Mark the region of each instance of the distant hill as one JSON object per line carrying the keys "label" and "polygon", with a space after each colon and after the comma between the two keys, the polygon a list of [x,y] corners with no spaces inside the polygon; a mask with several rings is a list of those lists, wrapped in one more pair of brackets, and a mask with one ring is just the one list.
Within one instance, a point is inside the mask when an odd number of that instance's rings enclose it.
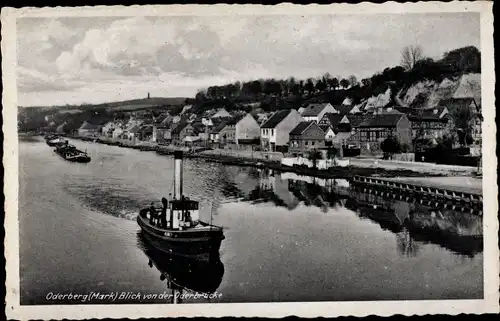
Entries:
{"label": "distant hill", "polygon": [[28,107],[18,106],[21,108],[37,108],[45,110],[53,109],[57,109],[62,112],[67,109],[68,110],[82,109],[89,108],[107,108],[111,110],[119,111],[117,110],[130,111],[151,108],[156,107],[175,106],[184,105],[186,98],[182,97],[152,97],[150,98],[146,98],[129,100],[116,102],[112,102],[97,104],[68,105],[60,106],[36,106]]}

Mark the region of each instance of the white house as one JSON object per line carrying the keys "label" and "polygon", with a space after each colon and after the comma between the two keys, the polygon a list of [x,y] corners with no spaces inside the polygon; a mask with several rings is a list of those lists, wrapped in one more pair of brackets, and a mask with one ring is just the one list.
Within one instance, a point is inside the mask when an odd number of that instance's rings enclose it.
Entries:
{"label": "white house", "polygon": [[115,128],[112,133],[112,138],[116,139],[117,138],[118,138],[123,134],[124,130],[119,126]]}
{"label": "white house", "polygon": [[234,119],[235,123],[235,129],[236,145],[241,141],[247,141],[257,139],[260,137],[260,126],[256,119],[249,113],[243,116],[240,116]]}
{"label": "white house", "polygon": [[202,121],[201,122],[204,126],[209,127],[215,126],[214,125],[212,119],[208,117],[202,117]]}
{"label": "white house", "polygon": [[219,108],[212,116],[211,114],[211,118],[227,118],[232,117],[230,116],[232,115],[223,108]]}
{"label": "white house", "polygon": [[330,103],[320,103],[318,104],[310,104],[302,114],[301,114],[303,118],[307,121],[313,121],[317,123],[318,123],[321,118],[327,113],[339,113],[339,111],[334,108]]}
{"label": "white house", "polygon": [[325,134],[325,140],[328,141],[332,141],[335,136],[335,134],[332,128],[328,125],[320,125],[319,127],[322,129]]}
{"label": "white house", "polygon": [[101,128],[101,126],[92,124],[86,121],[84,121],[80,128],[78,130],[78,135],[81,136],[94,136],[98,134]]}
{"label": "white house", "polygon": [[281,110],[276,112],[261,126],[260,130],[261,144],[262,148],[267,149],[271,151],[282,150],[288,145],[289,139],[289,133],[301,122],[305,119],[299,114],[297,110],[292,109],[290,110]]}

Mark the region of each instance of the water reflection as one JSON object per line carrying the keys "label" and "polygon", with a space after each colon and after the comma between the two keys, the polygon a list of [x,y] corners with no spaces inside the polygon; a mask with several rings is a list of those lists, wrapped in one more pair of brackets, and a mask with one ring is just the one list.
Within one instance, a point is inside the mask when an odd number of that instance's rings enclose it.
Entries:
{"label": "water reflection", "polygon": [[157,269],[159,273],[159,280],[165,283],[166,287],[171,290],[171,294],[168,298],[171,303],[182,303],[183,299],[183,294],[188,293],[193,295],[198,294],[200,298],[209,298],[209,295],[215,293],[222,281],[224,273],[224,266],[220,259],[220,255],[211,256],[210,260],[206,261],[195,260],[190,258],[168,255],[168,251],[164,251],[154,246],[140,232],[137,234],[138,246],[149,259],[148,264],[151,268]]}
{"label": "water reflection", "polygon": [[[480,209],[472,208],[433,201],[426,201],[394,194],[381,193],[376,190],[352,185],[345,179],[322,179],[298,175],[291,173],[279,173],[272,170],[260,170],[259,175],[259,180],[255,187],[251,190],[240,200],[255,203],[270,202],[276,205],[293,210],[302,203],[307,206],[314,206],[319,208],[326,214],[331,208],[342,207],[350,209],[363,219],[368,219],[376,223],[383,229],[393,232],[396,236],[399,253],[403,256],[414,256],[418,255],[420,243],[433,243],[459,254],[472,257],[476,254],[482,252],[483,245],[482,228],[482,218],[480,214]],[[242,195],[241,189],[239,195]]]}

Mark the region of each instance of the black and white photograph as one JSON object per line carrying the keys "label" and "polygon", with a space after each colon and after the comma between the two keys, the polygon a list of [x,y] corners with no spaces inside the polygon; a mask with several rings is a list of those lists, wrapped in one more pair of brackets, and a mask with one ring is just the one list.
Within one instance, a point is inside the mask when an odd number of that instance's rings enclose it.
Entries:
{"label": "black and white photograph", "polygon": [[498,312],[498,242],[492,5],[486,2],[328,6],[171,6],[2,9],[3,99],[7,282],[7,316],[18,319],[183,316],[279,316],[294,315],[311,316],[474,313]]}

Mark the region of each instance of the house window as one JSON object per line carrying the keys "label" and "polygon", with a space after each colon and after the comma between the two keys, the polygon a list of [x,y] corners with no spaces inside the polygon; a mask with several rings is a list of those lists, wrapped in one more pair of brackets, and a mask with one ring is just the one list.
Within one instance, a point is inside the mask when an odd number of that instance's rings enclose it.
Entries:
{"label": "house window", "polygon": [[271,134],[273,137],[274,133],[274,129],[271,129]]}
{"label": "house window", "polygon": [[311,143],[311,146],[314,146],[315,144],[315,142],[313,140]]}
{"label": "house window", "polygon": [[308,146],[308,141],[306,141],[304,142],[305,146]]}

